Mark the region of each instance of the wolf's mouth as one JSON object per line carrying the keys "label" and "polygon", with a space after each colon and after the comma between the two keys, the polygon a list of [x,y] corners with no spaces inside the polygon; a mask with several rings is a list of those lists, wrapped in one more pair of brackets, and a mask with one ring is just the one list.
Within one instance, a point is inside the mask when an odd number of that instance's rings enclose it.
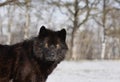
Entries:
{"label": "wolf's mouth", "polygon": [[57,61],[57,58],[53,57],[46,57],[45,60],[48,61]]}

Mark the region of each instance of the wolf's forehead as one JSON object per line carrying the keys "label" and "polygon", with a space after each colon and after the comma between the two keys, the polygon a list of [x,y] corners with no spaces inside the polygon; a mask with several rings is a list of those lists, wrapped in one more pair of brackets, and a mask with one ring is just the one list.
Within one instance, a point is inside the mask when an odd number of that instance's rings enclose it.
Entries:
{"label": "wolf's forehead", "polygon": [[56,44],[60,43],[60,39],[58,37],[52,36],[50,37],[46,37],[44,41],[45,43],[52,44]]}

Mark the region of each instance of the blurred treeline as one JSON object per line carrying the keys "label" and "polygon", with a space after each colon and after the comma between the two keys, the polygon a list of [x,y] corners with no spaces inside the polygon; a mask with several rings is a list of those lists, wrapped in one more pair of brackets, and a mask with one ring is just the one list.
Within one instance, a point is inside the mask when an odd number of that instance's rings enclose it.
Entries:
{"label": "blurred treeline", "polygon": [[69,50],[66,58],[69,59],[79,60],[84,59],[120,59],[120,0],[0,0],[0,43],[3,44],[13,44],[19,42],[23,40],[37,35],[38,32],[41,25],[45,25],[46,27],[54,30],[58,30],[64,27],[67,31],[67,43],[69,47]]}

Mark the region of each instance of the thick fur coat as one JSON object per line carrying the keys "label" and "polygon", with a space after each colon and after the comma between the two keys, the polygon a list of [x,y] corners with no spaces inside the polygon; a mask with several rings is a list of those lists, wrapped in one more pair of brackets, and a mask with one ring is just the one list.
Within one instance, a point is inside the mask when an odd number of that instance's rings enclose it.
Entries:
{"label": "thick fur coat", "polygon": [[43,26],[42,26],[37,37],[31,38],[33,39],[26,40],[22,42],[12,45],[0,45],[0,82],[8,82],[11,80],[14,82],[45,82],[49,74],[56,68],[57,64],[61,62],[65,57],[65,56],[67,49],[68,49],[65,41],[66,37],[66,33],[65,29],[63,29],[59,31],[52,31],[48,29],[47,29]]}

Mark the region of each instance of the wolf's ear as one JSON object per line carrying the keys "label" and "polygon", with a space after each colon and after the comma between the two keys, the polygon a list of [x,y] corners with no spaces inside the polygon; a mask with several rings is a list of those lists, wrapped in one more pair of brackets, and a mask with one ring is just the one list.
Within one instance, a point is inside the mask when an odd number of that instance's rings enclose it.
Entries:
{"label": "wolf's ear", "polygon": [[67,30],[63,29],[59,31],[58,32],[58,36],[59,36],[61,40],[65,41],[66,37],[66,31]]}
{"label": "wolf's ear", "polygon": [[41,26],[39,33],[39,37],[45,37],[47,33],[45,32],[47,32],[45,26]]}

